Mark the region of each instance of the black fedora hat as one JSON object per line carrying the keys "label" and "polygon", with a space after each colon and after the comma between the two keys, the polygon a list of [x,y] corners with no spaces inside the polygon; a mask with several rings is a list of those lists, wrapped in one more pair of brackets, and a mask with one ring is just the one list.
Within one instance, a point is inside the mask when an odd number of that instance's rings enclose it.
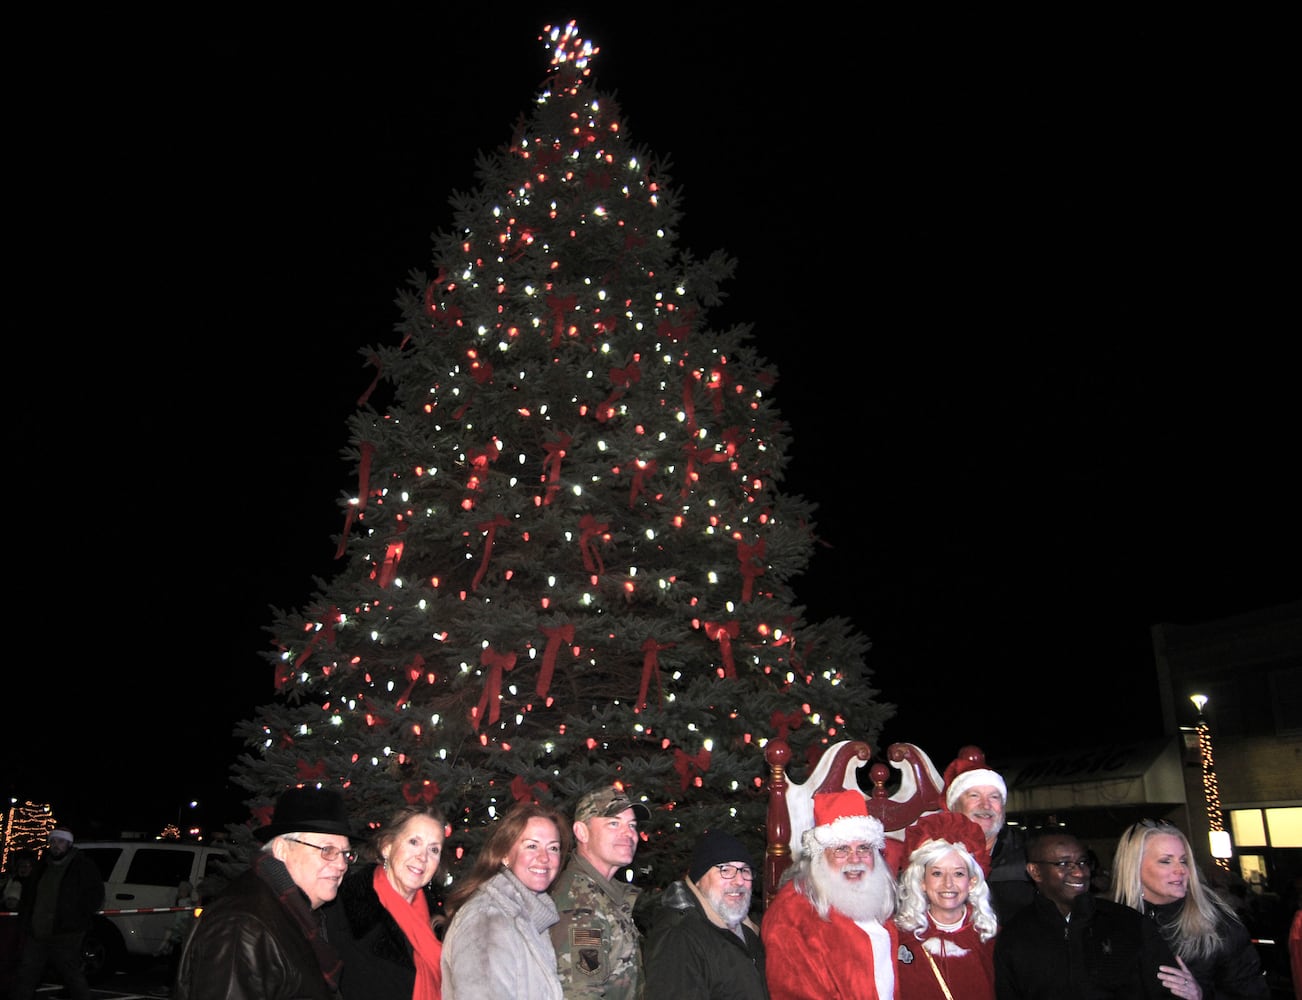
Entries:
{"label": "black fedora hat", "polygon": [[254,836],[264,844],[276,836],[294,832],[332,834],[352,838],[357,835],[349,818],[342,795],[335,790],[312,787],[298,787],[288,789],[280,795],[275,806],[272,822],[254,831]]}

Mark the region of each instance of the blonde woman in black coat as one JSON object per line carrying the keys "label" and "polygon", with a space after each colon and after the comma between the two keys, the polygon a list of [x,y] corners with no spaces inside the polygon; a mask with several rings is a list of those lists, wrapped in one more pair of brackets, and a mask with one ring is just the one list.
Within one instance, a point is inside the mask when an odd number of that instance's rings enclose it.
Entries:
{"label": "blonde woman in black coat", "polygon": [[[1119,841],[1113,864],[1112,898],[1152,918],[1160,927],[1173,953],[1181,960],[1198,989],[1194,1000],[1269,1000],[1270,990],[1248,931],[1229,904],[1204,885],[1185,836],[1179,828],[1165,821],[1143,820],[1126,829]],[[1184,970],[1175,971],[1163,981],[1178,996],[1189,996],[1179,988],[1187,985]]]}

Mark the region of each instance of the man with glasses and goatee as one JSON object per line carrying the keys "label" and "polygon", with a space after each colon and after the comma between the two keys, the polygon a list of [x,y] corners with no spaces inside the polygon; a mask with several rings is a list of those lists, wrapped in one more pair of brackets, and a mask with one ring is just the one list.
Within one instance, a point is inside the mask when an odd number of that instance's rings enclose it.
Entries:
{"label": "man with glasses and goatee", "polygon": [[1105,998],[1169,998],[1174,995],[1200,1000],[1193,992],[1169,992],[1159,979],[1160,967],[1176,965],[1155,924],[1128,907],[1089,893],[1091,866],[1087,850],[1077,837],[1060,827],[1032,831],[1027,843],[1027,870],[1038,891],[1030,904],[1001,925],[995,939],[995,979],[997,1000],[1101,1000]]}
{"label": "man with glasses and goatee", "polygon": [[334,790],[305,787],[287,789],[277,800],[272,821],[253,834],[264,844],[248,871],[236,878],[202,913],[182,952],[173,997],[189,1000],[339,1000],[337,985],[342,962],[325,937],[319,907],[334,899],[349,865],[357,859],[350,842],[354,832],[341,795]]}
{"label": "man with glasses and goatee", "polygon": [[686,878],[672,883],[663,893],[651,919],[644,955],[646,1000],[770,1000],[765,979],[765,952],[757,928],[749,916],[755,873],[748,850],[736,837],[720,829],[706,832],[695,847]]}

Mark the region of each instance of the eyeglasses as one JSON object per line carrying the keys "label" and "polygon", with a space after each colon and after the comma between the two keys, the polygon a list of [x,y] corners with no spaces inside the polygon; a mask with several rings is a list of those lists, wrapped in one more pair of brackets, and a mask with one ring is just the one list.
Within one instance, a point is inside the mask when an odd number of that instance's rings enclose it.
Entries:
{"label": "eyeglasses", "polygon": [[1047,865],[1054,867],[1061,871],[1065,871],[1077,867],[1084,869],[1092,868],[1091,860],[1083,859],[1045,860],[1035,862],[1036,864]]}
{"label": "eyeglasses", "polygon": [[751,868],[744,866],[737,866],[728,864],[713,865],[719,872],[722,878],[726,880],[731,880],[739,875],[745,881],[753,881],[754,873]]}
{"label": "eyeglasses", "polygon": [[845,860],[853,854],[857,859],[868,859],[874,857],[877,848],[871,844],[861,844],[854,846],[839,846],[831,849],[832,855],[838,860]]}
{"label": "eyeglasses", "polygon": [[332,845],[318,845],[291,837],[285,836],[285,839],[298,844],[311,847],[320,851],[323,859],[327,863],[334,862],[342,856],[346,863],[350,865],[356,862],[359,856],[357,850],[342,850]]}

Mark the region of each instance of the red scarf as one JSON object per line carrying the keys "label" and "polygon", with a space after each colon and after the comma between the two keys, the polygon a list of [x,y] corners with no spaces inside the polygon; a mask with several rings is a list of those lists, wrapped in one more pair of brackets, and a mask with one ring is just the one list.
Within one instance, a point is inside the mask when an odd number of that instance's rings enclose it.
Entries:
{"label": "red scarf", "polygon": [[373,887],[381,903],[393,918],[413,947],[416,973],[413,1000],[441,1000],[441,946],[432,929],[426,896],[423,891],[418,891],[410,904],[392,886],[382,866],[376,865],[373,876]]}

